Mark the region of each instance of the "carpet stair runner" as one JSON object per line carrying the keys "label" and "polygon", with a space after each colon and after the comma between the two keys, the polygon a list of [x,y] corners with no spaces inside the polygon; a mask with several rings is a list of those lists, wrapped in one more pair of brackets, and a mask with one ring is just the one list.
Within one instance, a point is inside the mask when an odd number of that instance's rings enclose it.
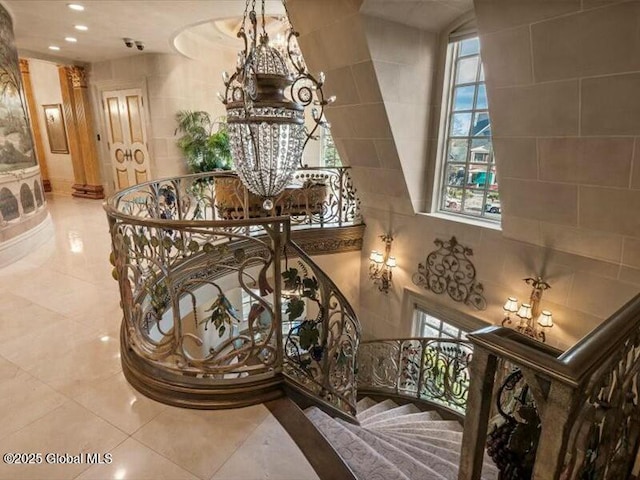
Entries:
{"label": "carpet stair runner", "polygon": [[[359,480],[457,480],[463,429],[459,422],[443,420],[436,411],[421,412],[413,403],[400,406],[391,400],[379,402],[366,397],[357,403],[357,419],[361,422],[359,426],[331,417],[314,406],[305,411],[307,416],[346,462]],[[499,472],[489,457],[485,456],[482,476],[482,480],[497,480]]]}

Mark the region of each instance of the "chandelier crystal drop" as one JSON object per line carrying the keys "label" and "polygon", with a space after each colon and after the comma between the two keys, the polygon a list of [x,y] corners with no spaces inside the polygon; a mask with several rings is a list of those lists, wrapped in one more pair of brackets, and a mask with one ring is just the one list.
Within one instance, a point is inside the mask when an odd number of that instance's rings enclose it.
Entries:
{"label": "chandelier crystal drop", "polygon": [[[265,199],[263,207],[267,211],[273,208],[273,199],[287,187],[296,169],[302,165],[302,155],[308,140],[317,138],[314,134],[320,126],[324,125],[324,107],[334,101],[335,97],[325,99],[323,91],[324,74],[320,73],[317,79],[309,73],[297,46],[298,33],[292,27],[287,13],[286,19],[288,26],[286,46],[282,51],[271,45],[265,27],[265,0],[261,2],[261,27],[258,27],[258,16],[255,9],[257,0],[246,0],[242,23],[237,35],[244,43],[244,49],[239,52],[236,70],[231,76],[223,72],[223,79],[226,90],[221,99],[226,108],[229,138],[233,158],[239,178],[251,192]],[[312,110],[313,128],[309,132],[305,125],[305,108],[314,105]],[[244,30],[248,19],[250,24],[248,31]]]}

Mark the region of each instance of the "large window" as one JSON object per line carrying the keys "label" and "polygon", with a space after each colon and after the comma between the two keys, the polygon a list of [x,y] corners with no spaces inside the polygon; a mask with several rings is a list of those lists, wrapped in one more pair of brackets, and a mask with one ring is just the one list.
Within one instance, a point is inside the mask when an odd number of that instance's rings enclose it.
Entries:
{"label": "large window", "polygon": [[448,91],[444,95],[444,108],[447,113],[443,152],[439,207],[440,211],[499,221],[501,210],[491,136],[491,129],[483,69],[481,60],[479,39],[475,37],[451,43],[448,50],[449,79]]}
{"label": "large window", "polygon": [[417,337],[432,337],[446,339],[466,339],[466,332],[436,317],[421,309],[416,307],[414,311],[414,331]]}
{"label": "large window", "polygon": [[320,165],[326,167],[341,167],[342,163],[340,158],[329,128],[322,128],[320,133],[321,149],[321,156]]}

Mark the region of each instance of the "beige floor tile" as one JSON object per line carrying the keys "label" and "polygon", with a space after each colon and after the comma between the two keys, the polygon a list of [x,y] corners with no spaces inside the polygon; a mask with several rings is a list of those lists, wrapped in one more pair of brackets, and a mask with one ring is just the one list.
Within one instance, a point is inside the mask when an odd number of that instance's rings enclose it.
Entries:
{"label": "beige floor tile", "polygon": [[177,464],[204,480],[209,479],[240,446],[264,419],[269,414],[267,409],[260,405],[240,409],[209,411],[198,411],[173,408],[169,408],[135,433],[133,437]]}
{"label": "beige floor tile", "polygon": [[5,437],[47,414],[64,404],[67,399],[62,395],[22,370],[16,369],[11,377],[0,378],[0,412],[11,412],[7,415],[3,415],[0,424],[0,438]]}
{"label": "beige floor tile", "polygon": [[101,385],[77,397],[76,401],[113,425],[131,435],[142,426],[146,424],[168,407],[144,396],[130,386],[122,373],[118,373],[104,381]]}
{"label": "beige floor tile", "polygon": [[101,336],[108,335],[119,337],[119,333],[123,315],[119,302],[106,302],[100,303],[100,308],[95,310],[91,315],[83,314],[70,316],[69,318],[74,321],[83,326],[96,330]]}
{"label": "beige floor tile", "polygon": [[0,355],[0,382],[6,380],[10,380],[15,377],[19,369],[20,368],[6,359]]}
{"label": "beige floor tile", "polygon": [[211,480],[259,480],[263,479],[276,480],[315,480],[319,478],[302,453],[285,430],[273,416],[269,415],[263,422],[213,476]]}
{"label": "beige floor tile", "polygon": [[[39,305],[35,304],[29,300],[9,294],[16,299],[20,299],[7,304],[0,303],[3,307],[0,316],[0,344],[11,350],[10,342],[17,340],[16,344],[18,349],[22,350],[22,342],[28,342],[35,337],[37,337],[49,344],[52,342],[47,341],[49,331],[54,331],[57,327],[54,325],[61,325],[60,332],[64,331],[64,326],[61,322],[67,321],[67,327],[72,324],[62,315]],[[7,351],[4,349],[0,348],[0,352]]]}
{"label": "beige floor tile", "polygon": [[74,398],[83,394],[93,388],[97,388],[107,379],[121,370],[119,346],[119,338],[108,337],[105,341],[95,335],[90,341],[86,341],[75,345],[64,354],[44,356],[32,367],[28,371],[33,375],[67,396]]}
{"label": "beige floor tile", "polygon": [[[69,402],[53,411],[19,431],[0,440],[0,452],[42,452],[44,457],[48,453],[76,455],[90,453],[106,453],[126,439],[126,435],[100,418],[74,402]],[[42,480],[71,479],[89,467],[87,464],[48,464],[44,460],[42,464],[20,465],[0,463],[0,479],[7,480]]]}
{"label": "beige floor tile", "polygon": [[[30,329],[26,329],[24,324],[17,316],[2,322],[14,337],[5,341],[4,336],[0,342],[0,354],[10,361],[28,371],[33,368],[44,359],[52,357],[62,358],[70,353],[74,349],[98,337],[98,333],[89,328],[82,328],[76,323],[37,306],[31,306],[29,312],[41,315]],[[52,319],[51,324],[46,324],[47,317]]]}
{"label": "beige floor tile", "polygon": [[77,477],[77,480],[104,480],[108,479],[127,480],[198,480],[195,476],[133,439],[129,438],[112,451],[112,463],[108,465],[97,465],[90,468]]}

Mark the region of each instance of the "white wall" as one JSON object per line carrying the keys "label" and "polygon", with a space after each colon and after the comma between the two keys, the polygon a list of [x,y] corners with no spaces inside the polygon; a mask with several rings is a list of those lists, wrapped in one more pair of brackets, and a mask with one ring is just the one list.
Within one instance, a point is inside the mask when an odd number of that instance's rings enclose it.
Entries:
{"label": "white wall", "polygon": [[72,186],[74,182],[74,177],[71,158],[70,154],[52,153],[49,146],[49,141],[46,129],[46,122],[42,105],[51,104],[62,104],[62,98],[57,65],[50,62],[28,58],[34,99],[36,106],[40,131],[43,142],[45,159],[53,192],[68,195],[72,193]]}

